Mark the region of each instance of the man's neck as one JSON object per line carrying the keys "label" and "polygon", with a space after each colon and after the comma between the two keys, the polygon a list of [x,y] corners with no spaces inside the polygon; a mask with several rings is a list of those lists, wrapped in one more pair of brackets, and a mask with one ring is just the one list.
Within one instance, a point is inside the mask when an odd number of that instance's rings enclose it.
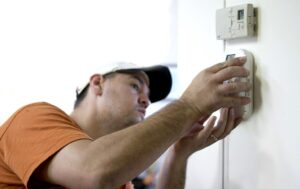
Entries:
{"label": "man's neck", "polygon": [[[106,112],[100,112],[90,109],[94,107],[87,108],[81,107],[77,107],[70,115],[70,117],[78,124],[80,128],[92,138],[95,139],[114,132],[113,127],[116,123],[113,123],[114,120],[110,118],[111,119],[106,119],[109,117]],[[101,115],[101,117],[98,116]]]}

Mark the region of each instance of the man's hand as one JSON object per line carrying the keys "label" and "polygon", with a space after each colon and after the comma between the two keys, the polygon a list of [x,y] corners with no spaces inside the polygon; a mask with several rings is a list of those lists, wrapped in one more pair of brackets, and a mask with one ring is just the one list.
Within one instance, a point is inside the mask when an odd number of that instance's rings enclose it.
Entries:
{"label": "man's hand", "polygon": [[[185,135],[174,144],[169,150],[166,158],[160,172],[159,181],[157,185],[157,189],[164,189],[168,188],[177,189],[183,189],[185,185],[185,177],[186,173],[187,161],[188,157],[195,152],[204,148],[227,136],[239,123],[242,119],[237,117],[236,113],[234,108],[222,108],[221,111],[220,117],[215,127],[216,117],[214,116],[202,116]],[[206,126],[203,126],[204,122],[208,119]]]}
{"label": "man's hand", "polygon": [[190,156],[191,154],[204,148],[212,144],[221,139],[225,138],[240,122],[242,118],[236,118],[235,111],[233,108],[222,108],[219,119],[215,127],[216,117],[212,116],[208,119],[207,124],[204,128],[203,123],[207,120],[208,116],[202,118],[196,123],[194,125],[191,130],[176,143],[174,144],[174,148],[175,152],[186,157]]}
{"label": "man's hand", "polygon": [[229,83],[224,81],[228,80],[235,77],[247,77],[250,72],[241,66],[245,63],[245,58],[236,58],[222,63],[217,64],[204,70],[197,75],[189,86],[185,91],[181,97],[180,100],[189,105],[189,107],[195,111],[195,114],[203,116],[204,115],[209,115],[213,112],[223,107],[232,107],[249,104],[250,100],[249,98],[232,95],[243,91],[248,91],[251,87],[250,83],[244,82],[233,82]]}

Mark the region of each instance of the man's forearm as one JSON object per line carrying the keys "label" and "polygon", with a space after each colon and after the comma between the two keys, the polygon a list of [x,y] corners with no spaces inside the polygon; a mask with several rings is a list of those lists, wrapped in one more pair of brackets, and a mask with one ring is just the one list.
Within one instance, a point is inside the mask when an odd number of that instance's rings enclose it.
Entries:
{"label": "man's forearm", "polygon": [[156,189],[184,189],[185,183],[186,174],[187,162],[187,158],[189,157],[183,156],[179,155],[181,154],[176,153],[173,146],[169,149],[169,150],[166,158],[161,169]]}
{"label": "man's forearm", "polygon": [[90,144],[85,153],[88,154],[86,161],[91,168],[95,170],[101,170],[99,174],[104,175],[104,180],[108,179],[112,187],[120,185],[133,178],[150,165],[173,143],[181,137],[193,124],[197,120],[199,116],[185,104],[180,101],[176,101],[150,117],[143,122],[128,128],[100,138]]}

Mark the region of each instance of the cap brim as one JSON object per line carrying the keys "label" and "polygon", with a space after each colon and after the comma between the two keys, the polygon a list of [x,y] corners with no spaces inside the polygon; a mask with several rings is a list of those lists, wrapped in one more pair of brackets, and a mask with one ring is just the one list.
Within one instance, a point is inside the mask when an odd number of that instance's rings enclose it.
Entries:
{"label": "cap brim", "polygon": [[158,65],[156,66],[148,67],[124,70],[120,70],[116,71],[119,72],[144,71],[147,75],[149,79],[150,83],[149,87],[150,91],[150,101],[153,103],[161,100],[167,97],[170,91],[171,91],[172,83],[172,79],[170,71],[168,67],[166,66]]}

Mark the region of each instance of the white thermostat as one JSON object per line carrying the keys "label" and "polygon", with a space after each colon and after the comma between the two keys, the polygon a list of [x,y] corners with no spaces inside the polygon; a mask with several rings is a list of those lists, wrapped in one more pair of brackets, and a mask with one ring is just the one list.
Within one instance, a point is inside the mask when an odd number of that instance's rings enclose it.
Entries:
{"label": "white thermostat", "polygon": [[238,111],[241,112],[243,115],[243,119],[248,119],[250,116],[252,112],[253,106],[253,67],[254,61],[253,56],[249,51],[242,49],[238,49],[240,50],[228,51],[225,54],[225,59],[228,60],[238,57],[246,57],[246,62],[243,66],[250,72],[248,77],[240,77],[234,78],[224,82],[250,82],[252,86],[252,88],[250,91],[246,92],[242,92],[237,95],[249,97],[251,99],[251,103],[239,108],[242,108]]}
{"label": "white thermostat", "polygon": [[244,5],[235,6],[216,10],[216,33],[217,39],[221,40],[225,40],[238,38],[255,36],[256,32],[256,25],[257,23],[255,11],[252,4],[242,4]]}

